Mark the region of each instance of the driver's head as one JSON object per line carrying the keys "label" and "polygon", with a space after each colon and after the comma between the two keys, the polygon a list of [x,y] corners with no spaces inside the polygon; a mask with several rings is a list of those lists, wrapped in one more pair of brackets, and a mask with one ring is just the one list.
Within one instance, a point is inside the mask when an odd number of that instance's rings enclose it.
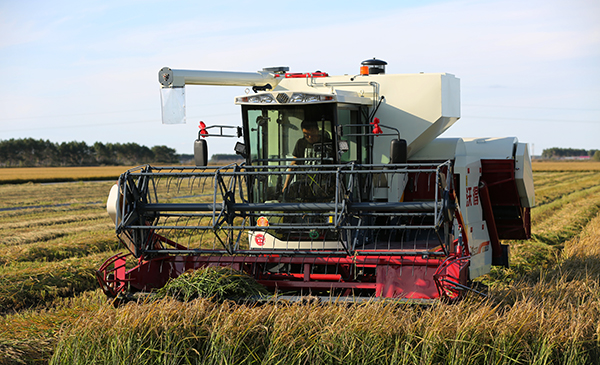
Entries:
{"label": "driver's head", "polygon": [[315,121],[306,120],[301,123],[301,128],[304,135],[304,138],[311,144],[313,144],[319,142],[321,137],[319,130],[318,125],[316,121]]}

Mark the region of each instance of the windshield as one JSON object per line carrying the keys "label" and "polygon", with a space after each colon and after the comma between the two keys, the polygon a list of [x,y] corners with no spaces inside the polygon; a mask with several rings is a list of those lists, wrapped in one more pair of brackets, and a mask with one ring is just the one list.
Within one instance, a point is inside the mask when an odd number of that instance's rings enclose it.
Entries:
{"label": "windshield", "polygon": [[248,106],[245,112],[248,128],[247,132],[249,145],[251,164],[256,165],[283,165],[295,161],[300,164],[321,164],[322,159],[327,163],[333,163],[335,159],[333,143],[334,104],[320,104],[318,105],[290,106],[284,106],[273,108],[258,107],[254,108]]}
{"label": "windshield", "polygon": [[[319,175],[309,187],[302,183],[309,175],[296,175],[287,171],[308,171],[312,165],[336,164],[337,160],[334,142],[335,104],[313,104],[311,105],[259,106],[243,106],[243,113],[247,127],[245,134],[248,147],[250,164],[256,166],[283,166],[279,168],[270,168],[270,175],[261,175],[251,182],[252,197],[255,202],[280,201],[294,201],[300,199],[317,201],[330,200],[332,195],[329,190],[334,186],[330,175]],[[311,189],[310,194],[306,190]]]}
{"label": "windshield", "polygon": [[[284,105],[243,105],[242,110],[245,129],[246,149],[248,153],[248,164],[255,166],[272,166],[269,174],[258,175],[249,182],[253,202],[282,201],[328,201],[333,198],[331,189],[335,190],[335,174],[309,174],[310,170],[331,170],[326,165],[354,162],[359,163],[370,163],[369,147],[372,139],[367,136],[369,127],[357,127],[366,123],[366,111],[357,106],[347,104],[323,103],[322,104]],[[345,146],[341,151],[338,147],[338,142]],[[339,128],[341,136],[336,132]]]}

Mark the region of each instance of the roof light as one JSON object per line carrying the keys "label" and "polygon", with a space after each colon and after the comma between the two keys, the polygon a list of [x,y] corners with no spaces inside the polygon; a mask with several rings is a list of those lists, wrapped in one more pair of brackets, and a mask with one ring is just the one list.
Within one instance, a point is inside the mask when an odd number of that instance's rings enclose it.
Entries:
{"label": "roof light", "polygon": [[289,102],[292,103],[300,103],[304,101],[304,94],[300,93],[294,93],[290,99]]}
{"label": "roof light", "polygon": [[305,97],[305,101],[308,102],[316,102],[320,101],[320,99],[319,95],[306,95]]}
{"label": "roof light", "polygon": [[294,93],[290,99],[289,103],[303,103],[303,102],[307,103],[325,101],[330,101],[334,100],[333,96],[329,95],[310,94],[298,93]]}
{"label": "roof light", "polygon": [[246,96],[240,97],[236,97],[236,103],[277,103],[271,94],[258,94],[256,95]]}
{"label": "roof light", "polygon": [[272,94],[263,94],[259,96],[259,98],[261,103],[275,103],[275,99],[270,95]]}
{"label": "roof light", "polygon": [[283,93],[274,94],[268,93],[261,93],[263,94],[258,94],[247,96],[236,97],[236,103],[246,103],[267,104],[308,103],[330,101],[335,101],[335,97],[331,95],[297,93],[293,93],[290,98],[289,94]]}

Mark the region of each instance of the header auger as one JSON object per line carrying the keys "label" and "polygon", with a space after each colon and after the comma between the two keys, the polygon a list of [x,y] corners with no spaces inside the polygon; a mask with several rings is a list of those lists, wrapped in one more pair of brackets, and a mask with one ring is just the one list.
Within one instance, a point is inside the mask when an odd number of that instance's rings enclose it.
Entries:
{"label": "header auger", "polygon": [[[188,270],[211,266],[229,266],[247,273],[268,288],[279,293],[353,297],[358,296],[415,299],[459,298],[468,287],[468,281],[489,272],[492,265],[508,265],[508,249],[499,240],[530,238],[530,209],[534,205],[531,166],[526,145],[513,138],[436,138],[460,118],[459,79],[449,74],[386,75],[384,61],[373,59],[364,62],[359,75],[332,76],[320,71],[313,73],[289,73],[286,67],[268,68],[256,73],[174,70],[165,67],[159,72],[164,123],[185,122],[185,85],[235,85],[252,87],[254,92],[234,99],[242,110],[241,127],[202,125],[195,146],[196,167],[143,166],[123,173],[111,191],[107,205],[120,240],[138,260],[138,266],[125,270],[125,255],[118,255],[106,261],[97,274],[106,295],[115,296],[124,291],[152,291]],[[234,149],[246,162],[217,167],[206,165],[209,149],[205,138],[217,136],[241,137]],[[227,128],[237,129],[228,135]]]}

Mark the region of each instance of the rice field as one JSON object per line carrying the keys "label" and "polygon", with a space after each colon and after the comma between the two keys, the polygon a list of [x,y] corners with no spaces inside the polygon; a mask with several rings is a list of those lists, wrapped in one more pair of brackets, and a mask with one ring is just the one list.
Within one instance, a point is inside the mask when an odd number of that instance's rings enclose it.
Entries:
{"label": "rice field", "polygon": [[553,160],[549,161],[545,160],[536,160],[532,161],[532,171],[600,171],[600,161],[585,161],[561,160],[557,161]]}
{"label": "rice field", "polygon": [[0,168],[0,184],[15,183],[38,182],[54,182],[75,181],[112,180],[116,180],[120,174],[132,167],[120,166],[91,166],[87,167],[43,167],[21,168]]}
{"label": "rice field", "polygon": [[488,289],[488,300],[474,295],[456,304],[438,303],[429,307],[379,302],[351,305],[290,304],[282,302],[272,305],[255,306],[199,299],[183,302],[168,298],[115,308],[97,287],[93,271],[108,257],[121,250],[103,205],[112,182],[78,182],[63,184],[5,184],[0,186],[0,364],[103,364],[322,364],[600,364],[600,169],[586,168],[576,171],[533,164],[537,206],[532,210],[533,240],[504,242],[511,244],[511,269],[497,268],[480,280]]}

